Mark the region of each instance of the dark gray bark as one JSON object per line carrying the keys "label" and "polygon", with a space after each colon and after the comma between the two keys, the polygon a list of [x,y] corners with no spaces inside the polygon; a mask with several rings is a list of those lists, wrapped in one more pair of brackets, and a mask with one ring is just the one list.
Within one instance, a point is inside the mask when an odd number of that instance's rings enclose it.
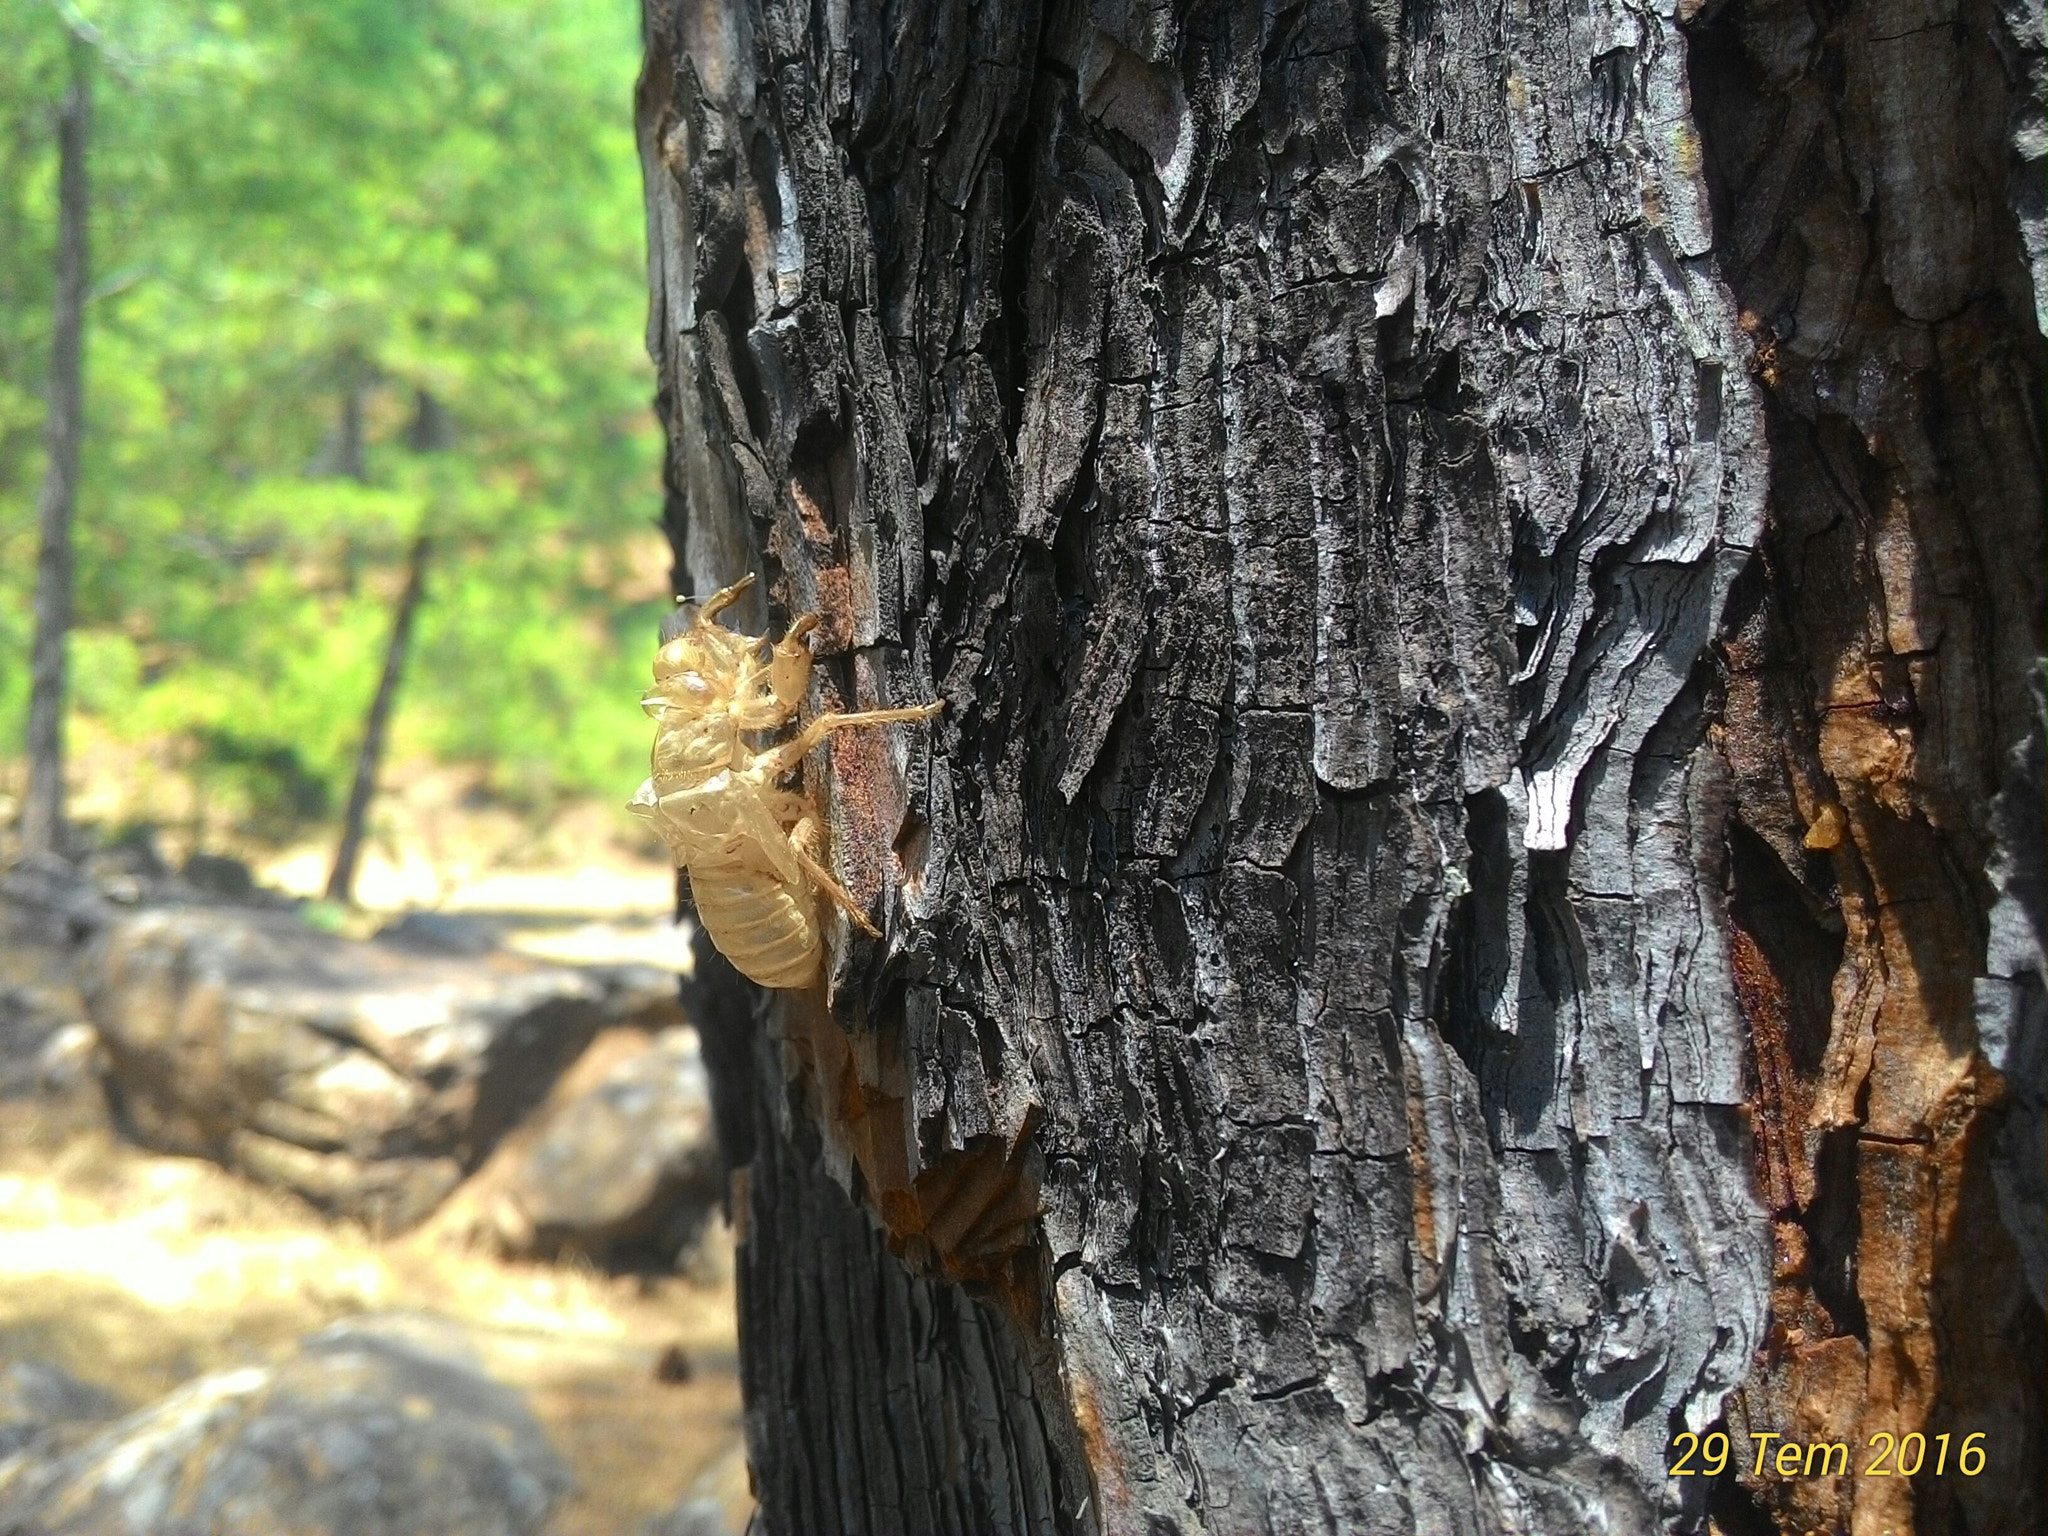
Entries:
{"label": "dark gray bark", "polygon": [[409,553],[406,580],[395,609],[392,628],[377,689],[369,709],[335,859],[325,891],[327,900],[349,903],[367,827],[367,817],[410,642],[416,612],[424,596],[425,573],[431,551],[431,539],[423,534],[415,538]]}
{"label": "dark gray bark", "polygon": [[87,159],[91,122],[93,49],[85,37],[70,38],[70,83],[57,115],[59,161],[56,275],[45,435],[46,465],[38,500],[39,548],[33,622],[30,707],[26,733],[27,781],[21,812],[21,849],[25,856],[47,856],[64,851],[64,719],[66,704],[66,650],[73,609],[73,523],[76,506],[83,421],[83,332],[89,270],[88,231],[90,210]]}
{"label": "dark gray bark", "polygon": [[[821,994],[774,994],[706,1042],[736,1182],[751,1454],[768,1531],[1561,1532],[1698,1528],[1709,1482],[1664,1476],[1673,1433],[1707,1428],[1774,1347],[1773,1190],[1753,1176],[1755,1005],[1728,913],[1749,762],[1709,733],[1729,707],[1712,640],[1765,527],[1771,386],[1721,258],[1678,17],[1631,6],[1185,6],[649,0],[641,101],[653,307],[682,591],[765,573],[745,623],[819,610],[819,707],[947,701],[930,733],[835,738],[805,774],[828,810],[839,874],[888,931],[880,946],[840,938]],[[1946,960],[1967,992],[1983,943]],[[2040,634],[2019,624],[2005,645],[2031,663]],[[1983,735],[2002,771],[2014,716]]]}

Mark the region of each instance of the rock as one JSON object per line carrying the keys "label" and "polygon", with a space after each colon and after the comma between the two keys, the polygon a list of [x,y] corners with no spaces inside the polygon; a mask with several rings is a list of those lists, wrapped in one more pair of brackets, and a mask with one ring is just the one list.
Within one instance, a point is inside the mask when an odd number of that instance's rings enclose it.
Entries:
{"label": "rock", "polygon": [[61,1024],[47,1036],[36,1055],[34,1087],[46,1095],[66,1096],[94,1092],[103,1057],[97,1032],[91,1024],[81,1019],[73,1019]]}
{"label": "rock", "polygon": [[664,1384],[679,1385],[689,1383],[696,1374],[694,1363],[686,1347],[681,1342],[672,1342],[661,1350],[656,1359],[653,1373],[656,1380]]}
{"label": "rock", "polygon": [[87,1079],[96,1042],[93,1030],[80,1017],[84,1008],[72,990],[60,982],[39,985],[0,980],[0,1100],[70,1091]]}
{"label": "rock", "polygon": [[675,1508],[645,1528],[644,1536],[739,1536],[748,1529],[753,1506],[744,1445],[737,1445],[720,1457],[696,1479],[687,1495]]}
{"label": "rock", "polygon": [[545,1104],[505,1142],[445,1211],[436,1226],[487,1242],[509,1257],[556,1256],[573,1251],[608,1267],[670,1267],[722,1193],[722,1174],[711,1121],[708,1087],[695,1030],[684,1025],[651,1035],[635,1028],[606,1031],[563,1078]]}
{"label": "rock", "polygon": [[107,1050],[109,1094],[133,1136],[157,1149],[203,1156],[297,1192],[327,1209],[393,1232],[423,1219],[549,1088],[600,1027],[627,1019],[664,1021],[678,1017],[672,977],[639,968],[569,968],[502,952],[474,958],[423,953],[316,932],[288,911],[217,907],[149,908],[109,921],[90,961],[86,1004]]}
{"label": "rock", "polygon": [[69,864],[59,859],[24,860],[0,874],[0,948],[9,951],[27,945],[50,954],[68,956],[111,922],[116,913],[94,884]]}
{"label": "rock", "polygon": [[246,900],[256,891],[256,882],[250,867],[242,861],[231,857],[195,852],[186,859],[181,871],[183,880],[196,891],[231,900]]}
{"label": "rock", "polygon": [[158,1403],[110,1425],[64,1455],[40,1461],[31,1454],[0,1463],[0,1530],[34,1531],[39,1536],[420,1536],[526,1536],[538,1530],[571,1481],[521,1396],[482,1373],[459,1330],[422,1317],[353,1320],[311,1337],[282,1365],[227,1370],[195,1380]]}
{"label": "rock", "polygon": [[479,956],[497,948],[497,935],[491,925],[480,919],[459,914],[416,910],[407,912],[381,928],[374,936],[377,942],[416,952]]}
{"label": "rock", "polygon": [[687,1499],[650,1528],[648,1536],[726,1536],[733,1528],[728,1525],[722,1507],[712,1500],[693,1497]]}
{"label": "rock", "polygon": [[[81,847],[75,850],[75,871],[108,900],[122,904],[133,904],[153,889],[163,886],[175,878],[160,854],[155,827],[145,824],[128,828],[104,846]],[[92,835],[74,827],[73,832],[84,842]]]}
{"label": "rock", "polygon": [[16,869],[0,880],[0,1104],[9,1105],[10,1126],[17,1132],[22,1128],[14,1112],[26,1108],[47,1128],[104,1123],[106,1110],[97,1075],[99,1045],[75,981],[74,960],[83,937],[92,931],[102,908],[88,888],[48,871]]}
{"label": "rock", "polygon": [[119,1406],[105,1393],[46,1364],[18,1360],[0,1363],[0,1458],[29,1446],[59,1426],[111,1418]]}

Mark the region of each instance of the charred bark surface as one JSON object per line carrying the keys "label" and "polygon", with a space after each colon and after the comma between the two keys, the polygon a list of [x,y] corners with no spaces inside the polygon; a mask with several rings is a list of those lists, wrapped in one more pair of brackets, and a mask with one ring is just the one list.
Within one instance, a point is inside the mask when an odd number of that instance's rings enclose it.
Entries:
{"label": "charred bark surface", "polygon": [[929,734],[836,737],[805,775],[828,809],[839,876],[887,927],[883,945],[838,940],[826,991],[763,1000],[759,1031],[720,1053],[721,1118],[752,1151],[739,1196],[751,1447],[768,1531],[1567,1532],[1696,1527],[1706,1488],[1663,1473],[1673,1431],[1707,1426],[1749,1371],[1772,1315],[1771,1219],[1802,1175],[1753,1179],[1744,1070],[1755,1026],[1758,1091],[1804,1092],[1840,936],[1723,917],[1728,882],[1783,851],[1748,815],[1751,764],[1706,737],[1721,683],[1707,647],[1759,535],[1771,474],[1752,344],[1720,272],[1678,18],[1626,4],[1186,6],[650,0],[639,121],[648,180],[654,348],[671,442],[672,529],[687,590],[762,571],[777,611],[820,610],[819,707],[948,703]]}
{"label": "charred bark surface", "polygon": [[1743,1468],[1748,1428],[1865,1444],[1876,1433],[1983,1434],[1996,1459],[1981,1477],[1751,1479],[1779,1527],[2018,1535],[2044,1529],[2044,1443],[2042,1082],[2048,1047],[2042,988],[2040,669],[2044,602],[2043,340],[2037,317],[2042,143],[2040,13],[2003,20],[1990,3],[1809,5],[1803,0],[1735,0],[1694,31],[1694,78],[1724,264],[1757,347],[1772,454],[1771,531],[1735,617],[1723,744],[1735,781],[1736,968],[1755,1043],[1759,1182],[1772,1213],[1777,1261],[1771,1333],[1730,1418]]}

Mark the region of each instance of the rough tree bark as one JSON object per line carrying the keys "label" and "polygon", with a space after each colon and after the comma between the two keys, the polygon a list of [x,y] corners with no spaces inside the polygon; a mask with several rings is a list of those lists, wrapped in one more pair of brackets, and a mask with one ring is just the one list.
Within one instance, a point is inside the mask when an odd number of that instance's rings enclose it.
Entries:
{"label": "rough tree bark", "polygon": [[2042,480],[2042,13],[1948,0],[1830,8],[1794,0],[1741,0],[1697,30],[1693,73],[1725,272],[1757,342],[1771,452],[1771,531],[1729,619],[1721,747],[1732,770],[1731,894],[1737,986],[1753,1031],[1757,1184],[1773,1217],[1772,1345],[1730,1409],[1731,1427],[1865,1441],[1879,1433],[1984,1434],[2000,1462],[1979,1478],[1745,1479],[1782,1530],[2018,1532],[2048,1529],[2042,1424],[2048,1368],[2041,1317],[2048,1224],[2041,1114],[2048,1045],[2041,951],[2043,484]]}
{"label": "rough tree bark", "polygon": [[[747,622],[820,610],[817,707],[947,701],[930,733],[840,735],[808,765],[843,879],[887,928],[881,945],[836,936],[826,988],[705,1008],[735,1202],[750,1453],[768,1532],[1628,1532],[1722,1528],[2017,1533],[2040,1527],[2041,571],[2039,18],[1972,0],[1695,5],[1213,4],[648,0],[639,118],[679,591],[765,573]],[[1858,1440],[1879,1429],[1988,1430],[1992,1470],[1976,1481],[1748,1480],[1754,1432]],[[1722,1479],[1665,1475],[1673,1435],[1726,1422],[1739,1447]]]}
{"label": "rough tree bark", "polygon": [[90,207],[87,160],[91,121],[93,45],[75,30],[69,40],[70,82],[56,117],[59,154],[57,255],[45,440],[46,464],[38,501],[39,549],[34,603],[30,706],[26,733],[27,779],[21,814],[21,851],[29,857],[61,854],[64,842],[64,719],[66,704],[66,650],[73,609],[73,522],[76,505],[83,420],[84,313],[89,275],[88,234]]}

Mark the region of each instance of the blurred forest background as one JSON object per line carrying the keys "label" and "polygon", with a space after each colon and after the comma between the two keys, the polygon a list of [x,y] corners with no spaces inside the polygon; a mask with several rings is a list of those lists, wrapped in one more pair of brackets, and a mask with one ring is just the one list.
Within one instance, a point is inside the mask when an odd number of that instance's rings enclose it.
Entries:
{"label": "blurred forest background", "polygon": [[105,0],[83,17],[47,3],[0,8],[0,823],[20,796],[57,219],[56,109],[70,79],[70,24],[96,36],[89,163],[91,261],[69,726],[70,816],[107,841],[140,824],[158,827],[171,857],[332,845],[415,537],[434,540],[386,765],[386,782],[437,784],[445,801],[628,838],[617,803],[642,771],[647,726],[632,706],[666,589],[666,552],[655,529],[660,448],[642,339],[645,293],[641,203],[629,108],[639,43],[630,0],[252,0]]}
{"label": "blurred forest background", "polygon": [[[652,727],[636,707],[668,592],[633,100],[640,48],[635,0],[23,0],[0,4],[0,1531],[165,1530],[162,1509],[304,1531],[649,1536],[739,1530],[748,1516],[722,1182],[692,1017],[678,997],[689,933],[672,922],[673,870],[622,805],[644,774]],[[59,322],[66,106],[82,66],[89,81],[88,250],[63,837],[34,836],[25,815],[40,514],[67,372]],[[414,613],[353,905],[323,899],[400,611]],[[404,600],[424,540],[424,601]]]}

